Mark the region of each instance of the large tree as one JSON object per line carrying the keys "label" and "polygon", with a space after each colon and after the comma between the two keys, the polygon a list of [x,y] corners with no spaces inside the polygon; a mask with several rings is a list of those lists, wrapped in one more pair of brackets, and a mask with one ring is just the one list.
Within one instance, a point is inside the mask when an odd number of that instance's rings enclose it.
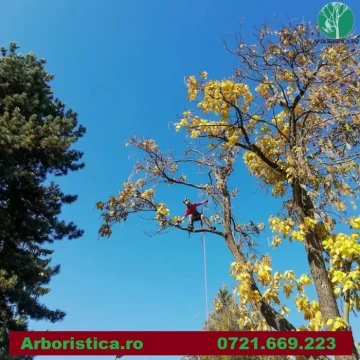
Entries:
{"label": "large tree", "polygon": [[66,110],[64,104],[53,96],[53,91],[49,84],[54,77],[45,70],[45,59],[39,59],[32,53],[25,55],[17,53],[18,46],[14,43],[10,43],[9,49],[1,48],[0,69],[0,344],[1,358],[8,359],[8,332],[12,330],[27,330],[28,319],[56,322],[62,320],[66,314],[62,311],[48,309],[39,299],[50,291],[48,285],[52,277],[59,273],[61,266],[50,266],[52,250],[46,249],[46,245],[65,238],[73,239],[81,237],[83,233],[73,222],[67,223],[58,218],[63,204],[70,204],[77,200],[77,195],[65,195],[54,181],[44,184],[48,176],[58,177],[83,168],[82,153],[70,148],[85,132],[85,128],[78,125],[77,114],[71,110]]}
{"label": "large tree", "polygon": [[[303,313],[307,328],[312,330],[331,329],[336,330],[351,329],[349,311],[360,311],[360,247],[359,240],[360,218],[354,217],[349,206],[355,207],[359,195],[360,93],[360,75],[359,52],[355,37],[344,43],[323,44],[317,28],[306,23],[290,24],[277,31],[273,30],[267,25],[260,27],[254,44],[249,44],[240,33],[233,51],[225,41],[225,47],[240,60],[234,75],[225,80],[208,80],[206,72],[188,78],[188,100],[197,102],[195,108],[184,112],[181,121],[176,124],[176,130],[185,129],[192,140],[186,142],[183,156],[176,156],[171,152],[162,152],[154,140],[133,138],[127,142],[146,155],[135,166],[136,180],[126,182],[119,196],[113,196],[106,203],[98,202],[98,207],[103,210],[104,223],[99,231],[103,236],[110,236],[112,224],[125,219],[132,213],[154,212],[161,231],[175,228],[186,229],[176,224],[177,217],[169,218],[170,210],[159,198],[162,184],[198,189],[207,194],[216,205],[216,218],[221,226],[220,230],[209,231],[224,239],[234,258],[231,270],[239,284],[240,307],[243,314],[241,327],[249,326],[253,329],[272,329],[288,331],[297,329],[288,317],[289,303],[280,301],[280,291],[293,300],[298,310]],[[235,176],[240,159],[265,189],[271,188],[273,197],[283,198],[283,207],[269,219],[271,230],[275,233],[273,246],[280,246],[283,239],[302,242],[307,255],[308,274],[297,274],[291,269],[283,273],[271,270],[275,265],[268,254],[259,255],[252,251],[255,236],[265,225],[240,224],[233,208],[239,191],[231,185],[242,182]],[[191,164],[207,176],[186,177],[182,171],[189,171]],[[313,283],[318,298],[311,301],[305,294],[305,289]],[[348,233],[339,233],[339,222]],[[353,358],[359,357],[354,343]],[[344,305],[340,312],[341,301]]]}

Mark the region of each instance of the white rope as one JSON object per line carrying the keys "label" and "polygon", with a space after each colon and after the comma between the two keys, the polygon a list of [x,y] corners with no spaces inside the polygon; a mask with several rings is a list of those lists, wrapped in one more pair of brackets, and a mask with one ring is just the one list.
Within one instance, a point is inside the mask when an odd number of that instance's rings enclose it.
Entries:
{"label": "white rope", "polygon": [[[207,277],[207,273],[206,254],[206,243],[205,234],[203,231],[201,234],[201,240],[203,249],[204,269],[204,283],[205,301],[206,327],[208,331],[208,317],[209,313],[208,304],[208,296]],[[205,210],[205,208],[208,206],[204,205],[202,213],[204,214]],[[204,227],[203,221],[202,220],[202,230]]]}
{"label": "white rope", "polygon": [[202,235],[201,237],[203,250],[204,266],[204,282],[205,300],[205,304],[206,318],[207,328],[208,326],[208,316],[209,312],[208,307],[208,296],[207,279],[207,275],[206,256],[206,246],[205,235],[202,231]]}

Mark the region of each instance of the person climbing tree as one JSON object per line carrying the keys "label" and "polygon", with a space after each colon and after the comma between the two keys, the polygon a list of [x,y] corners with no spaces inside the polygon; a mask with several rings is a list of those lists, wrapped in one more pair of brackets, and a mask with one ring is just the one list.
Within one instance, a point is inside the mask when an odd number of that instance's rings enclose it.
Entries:
{"label": "person climbing tree", "polygon": [[208,226],[211,230],[216,230],[216,228],[211,225],[211,223],[208,218],[201,213],[197,210],[197,207],[202,205],[208,202],[208,200],[203,201],[201,202],[193,203],[192,204],[188,198],[184,198],[183,202],[186,206],[185,212],[183,216],[179,221],[178,223],[184,222],[183,221],[187,218],[185,217],[189,216],[189,224],[188,229],[193,231],[194,227],[194,222],[199,221],[205,221]]}

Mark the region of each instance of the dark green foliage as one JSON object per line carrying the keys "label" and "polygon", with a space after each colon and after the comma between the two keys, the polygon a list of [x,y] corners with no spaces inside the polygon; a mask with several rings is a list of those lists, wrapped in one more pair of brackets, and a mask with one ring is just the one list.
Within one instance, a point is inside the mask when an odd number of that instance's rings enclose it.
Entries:
{"label": "dark green foliage", "polygon": [[[85,132],[85,128],[78,125],[77,114],[70,110],[66,110],[64,104],[54,97],[49,82],[55,77],[44,70],[45,60],[36,58],[35,54],[22,55],[17,53],[18,45],[11,43],[8,51],[1,47],[0,70],[0,359],[12,359],[7,355],[8,339],[8,330],[26,330],[28,319],[47,320],[53,322],[61,321],[65,315],[63,311],[49,309],[39,301],[41,297],[49,292],[48,284],[53,276],[59,273],[60,266],[50,267],[52,251],[43,247],[48,243],[66,238],[75,239],[82,236],[83,231],[78,229],[74,223],[67,223],[58,219],[63,204],[70,204],[77,200],[77,196],[63,194],[56,183],[45,184],[48,175],[62,176],[85,167],[80,161],[83,154],[70,148]],[[14,359],[31,359],[23,357]]]}

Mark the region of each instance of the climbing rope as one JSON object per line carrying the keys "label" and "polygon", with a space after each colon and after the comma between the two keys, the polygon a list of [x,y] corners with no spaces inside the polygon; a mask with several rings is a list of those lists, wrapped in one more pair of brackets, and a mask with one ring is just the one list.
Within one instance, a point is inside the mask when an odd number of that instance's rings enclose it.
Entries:
{"label": "climbing rope", "polygon": [[[207,277],[207,270],[206,251],[206,243],[205,234],[203,231],[201,234],[201,242],[203,249],[204,270],[204,283],[205,301],[206,321],[206,329],[208,329],[208,317],[209,313],[208,306],[208,296]],[[204,229],[204,225],[202,219],[201,222],[201,228]],[[206,204],[205,205],[202,212],[203,213],[205,212]]]}
{"label": "climbing rope", "polygon": [[208,326],[208,312],[209,314],[208,305],[208,298],[207,279],[207,275],[206,256],[206,246],[205,235],[202,231],[202,235],[201,237],[203,250],[204,266],[204,282],[205,300],[205,304],[206,318],[207,328]]}
{"label": "climbing rope", "polygon": [[[208,297],[207,276],[207,271],[206,250],[206,244],[205,233],[201,231],[201,245],[203,249],[203,254],[204,274],[204,292],[205,302],[206,326],[206,330],[208,330],[208,318],[209,314],[208,301]],[[199,213],[204,214],[206,207],[207,209],[207,204],[204,204],[202,211]],[[204,229],[204,225],[202,219],[201,221],[201,227],[202,231]],[[202,193],[198,195],[201,198]],[[189,232],[189,239],[190,237],[190,230]]]}

